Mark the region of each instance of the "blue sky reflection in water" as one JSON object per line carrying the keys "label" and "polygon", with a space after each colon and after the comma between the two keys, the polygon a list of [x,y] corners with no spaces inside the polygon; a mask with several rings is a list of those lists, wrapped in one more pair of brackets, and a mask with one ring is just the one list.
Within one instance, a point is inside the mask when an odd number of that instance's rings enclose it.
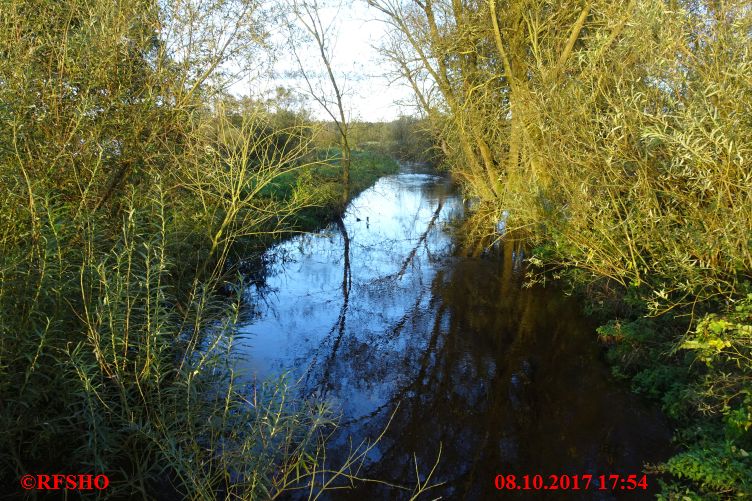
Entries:
{"label": "blue sky reflection in water", "polygon": [[[495,474],[640,474],[644,463],[666,458],[670,432],[658,413],[615,384],[600,358],[593,325],[580,315],[577,303],[554,288],[522,288],[519,254],[509,245],[490,256],[474,258],[459,254],[446,225],[463,217],[462,203],[455,189],[445,178],[405,168],[400,174],[384,178],[353,201],[344,219],[345,235],[336,224],[314,235],[300,235],[273,248],[265,286],[247,291],[258,312],[252,322],[242,328],[242,366],[251,377],[273,377],[287,371],[303,381],[302,394],[326,397],[342,410],[342,425],[338,443],[344,450],[348,434],[356,444],[363,438],[378,436],[398,402],[399,410],[372,458],[378,460],[367,473],[372,477],[407,485],[414,482],[413,451],[424,469],[430,468],[442,443],[443,451],[437,479],[448,483],[433,494],[452,498],[482,499],[492,494]],[[612,493],[593,491],[567,494],[574,499],[613,499]],[[384,496],[372,483],[354,494],[338,493],[336,499],[365,494]],[[631,499],[644,497],[646,492],[634,492]],[[535,499],[547,499],[541,491]]]}

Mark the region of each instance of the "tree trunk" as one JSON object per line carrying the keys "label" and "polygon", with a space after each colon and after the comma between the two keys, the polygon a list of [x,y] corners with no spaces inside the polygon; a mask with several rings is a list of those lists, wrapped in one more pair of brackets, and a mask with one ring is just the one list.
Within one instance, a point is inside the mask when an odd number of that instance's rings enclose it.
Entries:
{"label": "tree trunk", "polygon": [[342,157],[341,155],[342,177],[343,190],[342,199],[342,206],[343,212],[347,205],[350,195],[350,177],[351,155],[351,151],[346,136],[342,136],[341,139]]}

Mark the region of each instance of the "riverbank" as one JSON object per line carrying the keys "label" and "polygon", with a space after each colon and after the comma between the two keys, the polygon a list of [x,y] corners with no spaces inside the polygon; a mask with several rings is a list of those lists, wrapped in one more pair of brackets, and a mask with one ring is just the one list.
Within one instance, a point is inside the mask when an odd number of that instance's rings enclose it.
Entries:
{"label": "riverbank", "polygon": [[617,303],[598,315],[601,319],[609,318],[598,330],[600,338],[607,346],[607,358],[612,367],[612,372],[635,392],[656,401],[675,428],[673,440],[677,453],[662,464],[648,466],[651,471],[670,475],[670,479],[662,484],[664,499],[720,500],[752,497],[752,433],[752,373],[747,344],[752,330],[752,295],[730,307],[719,306],[698,322],[692,322],[691,317],[680,313],[669,313],[659,317],[649,316],[643,307],[626,294],[617,298]]}
{"label": "riverbank", "polygon": [[[600,325],[596,330],[612,374],[635,393],[656,403],[669,420],[674,431],[672,439],[674,452],[665,462],[645,464],[645,471],[659,475],[661,491],[659,499],[708,500],[745,499],[752,496],[752,372],[749,342],[752,329],[752,294],[733,303],[709,302],[693,304],[693,310],[677,308],[657,316],[652,314],[645,298],[649,295],[640,287],[623,287],[603,279],[585,282],[580,269],[557,269],[555,276],[565,280],[584,305],[585,313]],[[553,252],[544,245],[534,250],[532,260],[542,264]]]}
{"label": "riverbank", "polygon": [[[314,407],[289,395],[291,384],[281,378],[253,388],[253,406],[248,403],[249,389],[236,382],[231,359],[237,326],[246,313],[242,284],[236,280],[238,270],[232,260],[246,245],[265,246],[265,241],[295,231],[286,217],[302,206],[299,199],[259,195],[259,186],[270,186],[291,172],[284,166],[310,163],[306,157],[294,158],[295,151],[282,160],[251,155],[233,143],[201,149],[200,163],[190,158],[166,174],[155,173],[136,188],[114,194],[107,211],[83,210],[85,204],[61,196],[41,180],[34,180],[23,190],[14,185],[11,198],[1,205],[0,272],[0,398],[0,482],[12,493],[23,494],[17,480],[30,472],[70,472],[108,475],[109,485],[103,497],[203,498],[222,493],[243,498],[269,498],[290,487],[280,475],[282,465],[318,472],[320,436],[334,427],[335,417],[324,405]],[[398,167],[393,159],[358,154],[354,169],[355,191]],[[333,191],[339,168],[320,164],[301,168],[293,182]],[[253,136],[258,151],[270,151],[279,143],[277,132]],[[333,205],[308,194],[308,209],[321,209],[333,215]],[[325,217],[310,218],[308,224],[326,224]],[[270,227],[289,231],[272,233]]]}
{"label": "riverbank", "polygon": [[[299,211],[291,217],[288,223],[293,231],[313,231],[329,223],[342,213],[343,186],[341,181],[342,177],[342,169],[338,161],[339,151],[335,148],[330,148],[316,151],[317,163],[279,176],[262,191],[262,195],[280,199],[288,199],[294,196],[296,190],[304,190],[315,202]],[[354,150],[351,152],[350,185],[348,203],[383,176],[396,173],[399,169],[399,163],[388,155],[372,151]]]}

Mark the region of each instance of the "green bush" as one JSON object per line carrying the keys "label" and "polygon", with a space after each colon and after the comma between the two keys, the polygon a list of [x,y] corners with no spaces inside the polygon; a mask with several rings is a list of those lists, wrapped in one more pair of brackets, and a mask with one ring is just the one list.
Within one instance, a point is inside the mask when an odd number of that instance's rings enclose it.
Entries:
{"label": "green bush", "polygon": [[264,193],[278,180],[310,167],[312,132],[307,124],[297,122],[276,126],[266,111],[253,108],[237,115],[221,96],[223,52],[213,52],[216,36],[225,35],[229,53],[242,55],[260,44],[255,7],[241,1],[193,2],[29,1],[3,1],[0,7],[0,214],[0,478],[6,486],[18,486],[18,477],[28,473],[104,473],[112,481],[102,497],[212,498],[216,496],[272,499],[291,489],[307,487],[317,496],[339,479],[348,479],[365,456],[358,451],[339,471],[323,464],[325,440],[336,424],[327,405],[295,399],[293,386],[283,379],[248,387],[232,364],[235,330],[242,317],[242,281],[229,259],[239,243],[256,242],[288,230],[292,214],[314,203],[313,194],[298,182],[278,198]]}

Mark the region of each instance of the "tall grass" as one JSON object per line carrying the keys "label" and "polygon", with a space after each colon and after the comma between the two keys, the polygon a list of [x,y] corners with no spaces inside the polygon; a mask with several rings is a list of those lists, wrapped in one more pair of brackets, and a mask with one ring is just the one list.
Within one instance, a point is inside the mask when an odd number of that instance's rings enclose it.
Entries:
{"label": "tall grass", "polygon": [[[15,485],[19,476],[29,472],[95,472],[110,475],[109,497],[178,495],[190,498],[210,498],[223,491],[247,497],[272,498],[287,482],[284,468],[312,469],[325,432],[334,424],[328,407],[293,401],[285,381],[249,389],[239,384],[231,362],[234,331],[243,311],[239,293],[233,300],[217,293],[227,277],[222,263],[234,239],[251,231],[247,214],[238,222],[238,212],[249,211],[249,198],[237,202],[217,194],[227,206],[206,213],[204,235],[175,226],[183,222],[185,206],[170,206],[163,183],[158,178],[146,193],[125,195],[117,233],[111,233],[112,223],[102,225],[94,214],[75,217],[75,207],[31,187],[28,206],[18,208],[12,226],[27,230],[17,235],[5,228],[0,255],[0,312],[2,336],[0,347],[0,393],[2,397],[0,457],[5,485]],[[175,235],[194,240],[204,262],[194,262],[193,281],[187,285],[177,283],[178,270],[192,262],[180,253],[184,248]],[[227,183],[237,196],[243,186],[241,176]],[[208,198],[212,193],[203,185],[200,195]],[[226,158],[221,173],[232,172]]]}

